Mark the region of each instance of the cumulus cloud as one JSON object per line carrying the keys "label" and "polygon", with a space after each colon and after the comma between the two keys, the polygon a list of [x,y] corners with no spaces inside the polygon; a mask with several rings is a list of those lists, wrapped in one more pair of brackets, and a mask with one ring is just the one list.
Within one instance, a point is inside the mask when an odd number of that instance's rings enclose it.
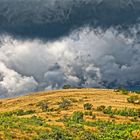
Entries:
{"label": "cumulus cloud", "polygon": [[0,84],[0,97],[3,97],[12,96],[12,97],[17,95],[21,95],[31,91],[34,91],[35,90],[37,86],[37,82],[32,78],[34,77],[30,77],[22,76],[20,74],[13,70],[8,68],[9,67],[6,67],[1,61],[0,64],[0,73],[1,77]]}
{"label": "cumulus cloud", "polygon": [[99,28],[98,31],[88,27],[86,27],[78,30],[74,30],[70,35],[54,41],[42,41],[39,39],[24,39],[24,40],[15,38],[9,35],[1,35],[0,52],[0,97],[7,97],[19,95],[29,92],[41,90],[56,89],[61,88],[65,84],[70,84],[74,86],[89,87],[114,87],[123,86],[133,88],[139,87],[140,83],[140,72],[139,74],[140,66],[140,58],[139,60],[140,52],[139,43],[133,34],[133,36],[127,36],[123,33],[119,33],[113,27],[103,32]]}

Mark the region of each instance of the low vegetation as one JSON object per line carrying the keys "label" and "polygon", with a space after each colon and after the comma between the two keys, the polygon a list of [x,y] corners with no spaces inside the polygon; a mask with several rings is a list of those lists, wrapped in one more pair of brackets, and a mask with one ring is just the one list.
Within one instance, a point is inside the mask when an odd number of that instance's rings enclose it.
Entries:
{"label": "low vegetation", "polygon": [[66,109],[71,105],[71,100],[63,98],[62,97],[60,102],[58,102],[59,108]]}
{"label": "low vegetation", "polygon": [[44,111],[47,111],[49,107],[48,106],[47,102],[45,101],[41,101],[39,102],[38,102],[37,106],[41,108],[43,112]]}
{"label": "low vegetation", "polygon": [[[13,99],[5,99],[1,100],[2,104],[0,106],[1,113],[0,114],[0,140],[22,140],[26,139],[37,140],[140,140],[140,105],[134,102],[139,98],[139,95],[133,94],[119,94],[111,90],[84,89],[72,89],[66,90],[55,91],[33,95],[26,96]],[[131,102],[127,102],[128,99]]]}
{"label": "low vegetation", "polygon": [[119,92],[125,95],[128,95],[130,91],[124,88],[120,87],[121,88],[115,89],[115,92]]}
{"label": "low vegetation", "polygon": [[110,106],[107,107],[103,106],[99,106],[98,108],[97,106],[97,111],[101,111],[105,114],[111,114],[109,115],[113,117],[114,115],[125,116],[132,116],[130,117],[138,116],[138,118],[140,114],[140,110],[138,109],[131,108],[117,109],[112,109],[112,107]]}
{"label": "low vegetation", "polygon": [[89,103],[85,103],[87,104],[84,104],[84,109],[87,110],[91,110],[93,106],[93,105]]}
{"label": "low vegetation", "polygon": [[128,96],[127,100],[129,103],[140,104],[140,99],[138,95],[134,95],[129,97]]}

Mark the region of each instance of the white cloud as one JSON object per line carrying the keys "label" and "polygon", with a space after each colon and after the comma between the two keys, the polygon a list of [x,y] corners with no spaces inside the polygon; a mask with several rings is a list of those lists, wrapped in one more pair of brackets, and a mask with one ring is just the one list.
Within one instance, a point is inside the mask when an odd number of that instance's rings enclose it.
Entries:
{"label": "white cloud", "polygon": [[0,59],[0,78],[0,97],[19,95],[36,90],[44,90],[54,88],[61,88],[65,84],[70,84],[75,86],[92,87],[104,87],[117,86],[122,85],[127,86],[130,84],[136,84],[140,83],[140,72],[140,61],[139,57],[140,55],[140,51],[139,44],[135,42],[133,37],[126,37],[121,33],[116,36],[116,29],[109,29],[105,32],[101,34],[97,34],[94,30],[87,27],[80,30],[72,32],[68,37],[65,37],[55,41],[49,42],[44,42],[40,40],[36,39],[32,40],[23,40],[14,38],[8,35],[1,36]]}

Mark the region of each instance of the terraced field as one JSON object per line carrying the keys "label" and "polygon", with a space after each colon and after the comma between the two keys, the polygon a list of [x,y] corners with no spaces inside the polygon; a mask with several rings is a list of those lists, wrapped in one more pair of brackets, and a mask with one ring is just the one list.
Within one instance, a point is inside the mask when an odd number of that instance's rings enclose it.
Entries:
{"label": "terraced field", "polygon": [[[28,140],[32,139],[37,140],[134,140],[140,140],[140,95],[133,93],[124,94],[120,91],[109,90],[105,89],[68,89],[66,90],[60,90],[44,92],[30,94],[25,96],[15,98],[5,99],[0,99],[0,139],[5,140],[11,140],[15,139],[20,140]],[[128,100],[131,98],[135,98],[136,102],[132,103]]]}

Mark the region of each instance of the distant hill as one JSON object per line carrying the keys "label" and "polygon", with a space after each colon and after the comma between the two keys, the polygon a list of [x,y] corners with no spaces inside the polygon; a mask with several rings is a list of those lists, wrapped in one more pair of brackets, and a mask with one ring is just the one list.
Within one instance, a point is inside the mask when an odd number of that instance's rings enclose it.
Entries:
{"label": "distant hill", "polygon": [[128,93],[119,91],[103,89],[66,89],[64,90],[58,90],[54,91],[42,92],[31,94],[24,96],[15,98],[3,99],[0,100],[0,139],[5,140],[44,140],[120,140],[133,139],[140,140],[140,95],[133,93]]}

